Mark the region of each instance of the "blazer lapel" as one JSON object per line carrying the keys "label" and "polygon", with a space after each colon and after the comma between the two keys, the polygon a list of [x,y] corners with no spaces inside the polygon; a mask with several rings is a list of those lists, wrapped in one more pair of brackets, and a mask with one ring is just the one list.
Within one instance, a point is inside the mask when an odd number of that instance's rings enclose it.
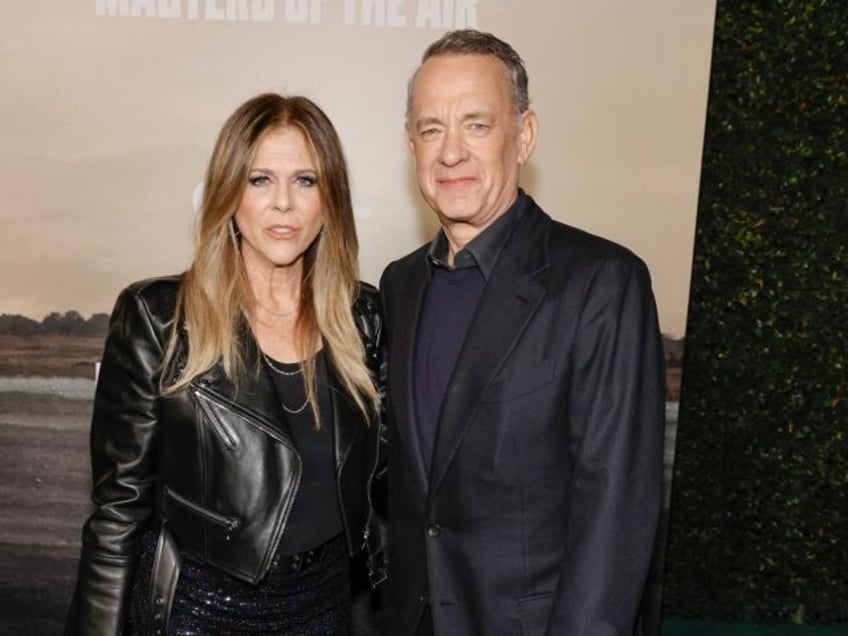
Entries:
{"label": "blazer lapel", "polygon": [[539,275],[548,265],[547,246],[547,230],[550,219],[532,204],[502,252],[484,292],[461,350],[442,407],[433,453],[428,500],[432,501],[474,417],[484,390],[498,371],[546,295],[547,287]]}
{"label": "blazer lapel", "polygon": [[390,337],[390,360],[389,364],[391,401],[395,416],[394,421],[396,436],[403,449],[404,456],[410,459],[415,478],[419,486],[423,501],[427,490],[427,475],[419,442],[414,404],[414,393],[413,376],[415,343],[421,306],[427,281],[426,251],[407,266],[409,270],[397,277],[406,285],[397,291],[392,305],[393,312]]}

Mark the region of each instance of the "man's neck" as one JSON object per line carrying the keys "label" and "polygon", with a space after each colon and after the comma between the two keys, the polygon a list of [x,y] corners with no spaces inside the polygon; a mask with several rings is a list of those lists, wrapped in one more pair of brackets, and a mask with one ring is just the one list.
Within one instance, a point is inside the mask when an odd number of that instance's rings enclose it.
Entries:
{"label": "man's neck", "polygon": [[447,263],[449,267],[454,267],[456,254],[462,250],[466,245],[483,231],[488,225],[482,228],[475,227],[468,224],[461,224],[456,223],[442,226],[448,244]]}
{"label": "man's neck", "polygon": [[482,224],[476,225],[472,223],[464,222],[454,222],[447,219],[441,219],[441,223],[448,245],[447,263],[450,267],[454,267],[454,259],[456,254],[462,250],[472,241],[504,215],[507,213],[514,203],[514,199],[512,203],[499,213],[494,215],[488,219]]}

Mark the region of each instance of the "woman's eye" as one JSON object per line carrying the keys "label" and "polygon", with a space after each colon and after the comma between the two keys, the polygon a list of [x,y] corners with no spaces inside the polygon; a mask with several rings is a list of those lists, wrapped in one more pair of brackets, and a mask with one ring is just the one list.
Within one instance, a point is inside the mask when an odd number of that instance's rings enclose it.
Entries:
{"label": "woman's eye", "polygon": [[249,178],[249,184],[255,187],[260,187],[268,184],[271,180],[265,175],[254,175]]}
{"label": "woman's eye", "polygon": [[296,178],[296,183],[301,187],[314,187],[317,183],[317,177],[310,175],[301,175]]}

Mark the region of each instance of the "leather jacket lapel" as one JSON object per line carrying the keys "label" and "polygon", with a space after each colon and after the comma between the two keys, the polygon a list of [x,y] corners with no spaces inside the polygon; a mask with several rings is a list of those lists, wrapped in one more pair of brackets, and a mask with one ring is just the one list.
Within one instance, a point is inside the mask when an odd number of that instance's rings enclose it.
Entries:
{"label": "leather jacket lapel", "polygon": [[[340,471],[351,448],[358,436],[364,433],[364,426],[358,425],[361,422],[361,416],[356,405],[340,385],[331,369],[329,373],[329,383],[332,413],[322,415],[325,425],[333,425],[334,447],[334,454],[337,471]],[[351,425],[356,421],[356,425]]]}
{"label": "leather jacket lapel", "polygon": [[286,418],[282,416],[282,408],[270,374],[260,360],[260,352],[253,338],[247,332],[240,335],[243,340],[243,353],[246,373],[252,376],[247,380],[237,384],[227,377],[220,362],[193,380],[191,384],[196,384],[237,408],[253,419],[274,431],[281,431],[290,441],[292,437]]}

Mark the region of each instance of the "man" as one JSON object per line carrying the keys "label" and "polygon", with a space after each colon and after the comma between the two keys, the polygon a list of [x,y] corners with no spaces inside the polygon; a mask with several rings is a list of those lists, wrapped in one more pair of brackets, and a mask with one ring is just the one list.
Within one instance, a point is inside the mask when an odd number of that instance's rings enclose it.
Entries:
{"label": "man", "polygon": [[449,33],[429,47],[410,84],[406,129],[422,195],[437,215],[442,227],[434,241],[386,267],[381,282],[389,350],[388,416],[388,520],[391,574],[386,597],[386,634],[602,636],[636,634],[638,609],[649,568],[660,509],[664,406],[661,343],[648,272],[639,259],[622,247],[554,221],[518,188],[519,170],[533,152],[538,122],[529,105],[526,70],[516,51],[490,34],[467,30]]}

